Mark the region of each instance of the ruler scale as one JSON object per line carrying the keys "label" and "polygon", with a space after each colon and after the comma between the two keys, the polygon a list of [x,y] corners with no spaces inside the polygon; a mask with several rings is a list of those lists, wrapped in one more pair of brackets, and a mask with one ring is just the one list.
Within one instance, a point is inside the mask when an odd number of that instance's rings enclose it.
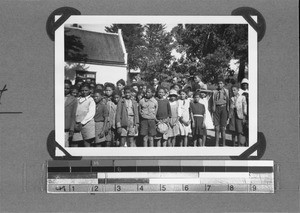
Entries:
{"label": "ruler scale", "polygon": [[213,160],[83,160],[81,161],[48,161],[47,188],[47,193],[167,193],[266,193],[274,193],[274,161],[235,161]]}

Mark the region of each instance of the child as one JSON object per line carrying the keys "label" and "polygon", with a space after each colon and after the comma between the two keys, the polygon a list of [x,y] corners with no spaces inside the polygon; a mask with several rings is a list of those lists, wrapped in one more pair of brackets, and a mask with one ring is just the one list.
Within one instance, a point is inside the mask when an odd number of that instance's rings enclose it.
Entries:
{"label": "child", "polygon": [[123,98],[118,102],[116,114],[116,124],[118,133],[121,135],[121,139],[120,146],[124,148],[127,138],[129,143],[128,147],[135,147],[136,145],[134,140],[134,136],[136,135],[138,128],[139,122],[138,109],[137,102],[131,98],[131,94],[132,90],[129,86],[125,86],[124,89],[124,98]]}
{"label": "child", "polygon": [[[194,139],[194,146],[198,146],[197,145],[201,146],[205,145],[206,135],[206,130],[204,122],[205,118],[205,107],[203,104],[199,103],[200,97],[200,92],[195,92],[194,97],[194,102],[191,103],[190,109],[192,122],[192,126]],[[202,141],[201,139],[201,135],[203,136]]]}
{"label": "child", "polygon": [[191,132],[191,122],[189,110],[190,106],[190,102],[191,101],[187,100],[187,91],[183,90],[180,90],[179,94],[180,96],[180,100],[178,100],[179,105],[178,109],[179,125],[180,137],[181,135],[180,142],[180,146],[187,146],[188,138],[188,136]]}
{"label": "child", "polygon": [[243,132],[243,124],[245,121],[245,117],[247,114],[247,104],[245,96],[239,94],[238,86],[233,85],[235,86],[232,86],[232,90],[234,97],[231,98],[230,105],[230,113],[229,117],[230,119],[229,126],[228,126],[230,131],[232,131],[232,137],[233,145],[235,145],[235,136],[239,136],[237,138],[237,146],[240,146]]}
{"label": "child", "polygon": [[109,131],[108,130],[107,126],[108,118],[108,110],[106,105],[104,101],[104,94],[102,90],[95,90],[94,95],[94,100],[96,104],[96,110],[94,118],[95,124],[95,146],[107,146],[106,141],[105,132]]}
{"label": "child", "polygon": [[194,92],[192,90],[188,90],[188,98],[187,99],[191,101],[189,102],[193,102],[193,98]]}
{"label": "child", "polygon": [[65,80],[64,86],[65,102],[64,101],[65,109],[65,125],[64,129],[65,135],[65,147],[69,147],[70,146],[69,141],[71,137],[72,137],[74,133],[75,119],[77,104],[77,99],[73,96],[70,93],[70,89],[72,84],[70,80]]}
{"label": "child", "polygon": [[213,120],[215,128],[215,138],[216,146],[219,146],[219,134],[221,130],[222,141],[222,145],[225,146],[225,140],[226,142],[225,133],[225,128],[227,124],[228,115],[229,109],[229,94],[228,90],[224,88],[224,79],[220,77],[217,81],[217,90],[214,91],[213,96],[213,104],[212,108],[213,114]]}
{"label": "child", "polygon": [[176,142],[176,136],[179,135],[179,128],[178,111],[178,107],[179,105],[177,99],[178,95],[176,91],[174,90],[170,90],[169,96],[169,100],[171,109],[171,113],[170,126],[168,133],[168,147],[174,147]]}
{"label": "child", "polygon": [[[205,117],[204,121],[205,127],[205,132],[208,129],[214,129],[214,127],[211,115],[209,111],[209,101],[212,93],[213,92],[209,90],[208,91],[206,86],[204,86],[204,87],[200,89],[200,98],[199,103],[203,104],[205,107]],[[205,147],[206,138],[206,134],[204,134],[203,137],[203,144]]]}
{"label": "child", "polygon": [[123,98],[124,94],[124,91],[123,90],[125,86],[125,81],[122,79],[121,79],[117,81],[116,86],[117,84],[117,88],[121,93]]}
{"label": "child", "polygon": [[[120,146],[120,137],[118,133],[117,134],[117,129],[115,119],[115,115],[114,117],[113,124],[111,128],[112,134],[112,142],[113,144],[111,145],[118,147]],[[113,98],[112,100],[114,104],[114,108],[115,114],[116,116],[117,105],[119,101],[121,98],[121,92],[119,90],[115,90],[113,94]]]}
{"label": "child", "polygon": [[[146,90],[146,92],[145,96],[139,103],[139,111],[141,118],[141,126],[140,133],[143,137],[143,146],[146,147],[148,146],[153,147],[153,138],[156,134],[156,123],[155,123],[158,105],[157,101],[156,100],[153,96],[155,92],[154,88],[149,86],[148,86]],[[148,143],[149,140],[149,145]]]}
{"label": "child", "polygon": [[[161,87],[158,90],[158,98],[156,99],[158,104],[157,112],[156,116],[156,120],[157,124],[164,123],[167,125],[168,125],[171,117],[171,109],[169,101],[166,99],[165,98],[165,88]],[[167,145],[168,133],[168,128],[165,132],[160,130],[158,125],[158,131],[158,132],[156,136],[157,142],[157,147],[163,146],[164,147],[168,146]],[[164,126],[167,127],[169,126]]]}
{"label": "child", "polygon": [[111,146],[113,142],[112,133],[112,127],[115,126],[115,122],[116,106],[112,101],[113,95],[115,88],[114,84],[107,82],[109,83],[105,83],[104,88],[105,88],[106,102],[107,107],[109,115],[108,117],[108,121],[107,126],[108,130],[106,133],[107,146]]}
{"label": "child", "polygon": [[74,86],[71,86],[70,90],[70,94],[74,97],[76,98],[79,97],[79,90],[77,86],[76,85],[72,85]]}
{"label": "child", "polygon": [[90,147],[93,142],[94,142],[95,136],[95,125],[94,118],[96,106],[95,103],[93,99],[90,95],[90,89],[91,89],[88,83],[83,83],[80,89],[81,93],[81,97],[77,100],[77,105],[76,116],[75,121],[76,121],[73,138],[73,141],[79,141],[83,140],[85,148],[86,147]]}

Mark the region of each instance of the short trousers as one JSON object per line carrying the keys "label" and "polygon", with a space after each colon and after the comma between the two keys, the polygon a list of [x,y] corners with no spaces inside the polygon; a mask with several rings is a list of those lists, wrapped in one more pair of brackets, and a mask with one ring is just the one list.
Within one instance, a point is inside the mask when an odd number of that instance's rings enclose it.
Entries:
{"label": "short trousers", "polygon": [[140,134],[140,135],[147,136],[145,135],[151,136],[155,136],[157,132],[156,131],[156,124],[154,118],[153,120],[143,119],[142,118],[140,125],[141,125]]}
{"label": "short trousers", "polygon": [[87,123],[86,124],[82,126],[82,128],[80,132],[74,132],[73,139],[73,141],[77,141],[86,140],[90,139],[95,138],[95,123],[93,119]]}
{"label": "short trousers", "polygon": [[135,136],[137,134],[137,130],[135,126],[134,125],[134,117],[132,116],[128,116],[128,124],[127,128],[122,128],[121,137],[131,136]]}
{"label": "short trousers", "polygon": [[99,135],[103,130],[104,128],[104,122],[95,122],[95,142],[98,143],[105,142],[106,140],[105,135],[102,135],[104,136],[100,138]]}
{"label": "short trousers", "polygon": [[224,106],[216,106],[216,110],[213,114],[213,120],[214,126],[217,126],[226,127],[227,124],[228,114],[226,105],[222,105]]}

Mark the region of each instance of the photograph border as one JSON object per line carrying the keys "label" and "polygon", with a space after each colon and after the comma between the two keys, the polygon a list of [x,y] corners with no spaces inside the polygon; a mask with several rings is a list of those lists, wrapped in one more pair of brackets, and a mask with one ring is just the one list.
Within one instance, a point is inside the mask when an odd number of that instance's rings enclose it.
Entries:
{"label": "photograph border", "polygon": [[[59,144],[72,156],[103,157],[177,157],[192,157],[215,156],[238,156],[250,147],[257,142],[257,133],[258,129],[257,120],[258,115],[257,106],[258,106],[257,99],[258,95],[257,91],[258,87],[257,68],[258,53],[257,46],[257,31],[241,16],[102,16],[90,15],[86,16],[78,15],[68,17],[70,18],[55,31],[55,120],[55,141]],[[64,76],[64,25],[73,23],[84,24],[104,24],[111,23],[134,24],[165,24],[169,23],[176,24],[184,23],[195,24],[248,24],[248,67],[249,73],[248,77],[249,81],[249,118],[251,118],[251,122],[249,122],[249,147],[129,147],[104,147],[65,147],[64,142],[64,109]],[[56,148],[55,155],[62,156],[66,155],[60,149]],[[254,21],[258,21],[256,16],[251,16]],[[60,17],[56,15],[56,20]]]}

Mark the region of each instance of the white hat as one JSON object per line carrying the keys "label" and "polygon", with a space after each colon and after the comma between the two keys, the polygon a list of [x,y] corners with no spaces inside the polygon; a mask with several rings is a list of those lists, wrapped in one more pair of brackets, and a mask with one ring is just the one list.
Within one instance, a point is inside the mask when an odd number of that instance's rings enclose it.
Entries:
{"label": "white hat", "polygon": [[249,84],[249,83],[248,79],[244,78],[241,82],[241,84],[245,84],[243,83]]}

